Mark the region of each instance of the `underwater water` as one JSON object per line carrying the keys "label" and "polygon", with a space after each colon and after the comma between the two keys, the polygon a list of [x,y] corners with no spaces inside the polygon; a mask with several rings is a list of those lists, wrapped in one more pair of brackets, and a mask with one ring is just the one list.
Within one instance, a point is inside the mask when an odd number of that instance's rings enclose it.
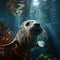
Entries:
{"label": "underwater water", "polygon": [[[46,30],[49,36],[49,39],[47,41],[48,41],[47,44],[48,42],[48,47],[36,48],[32,51],[31,52],[32,59],[34,60],[41,54],[50,54],[51,52],[52,55],[57,57],[58,59],[59,60],[60,60],[60,2],[59,4],[60,1],[58,0],[14,0],[16,1],[15,8],[12,3],[11,5],[14,7],[12,8],[10,8],[11,6],[7,4],[9,1],[10,0],[4,1],[6,0],[0,0],[0,23],[3,23],[11,29],[13,38],[14,38],[22,22],[26,20],[32,20],[30,19],[35,20],[36,20],[40,22],[41,26]],[[46,41],[46,40],[45,38],[44,40],[42,36],[42,39],[40,35],[40,40]],[[19,4],[21,5],[18,5]]]}

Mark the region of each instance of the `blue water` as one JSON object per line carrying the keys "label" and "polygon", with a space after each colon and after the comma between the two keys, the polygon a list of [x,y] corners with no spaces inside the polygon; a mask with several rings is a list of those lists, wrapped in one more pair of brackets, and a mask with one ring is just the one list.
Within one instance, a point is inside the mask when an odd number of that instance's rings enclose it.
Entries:
{"label": "blue water", "polygon": [[[54,49],[56,47],[57,53],[58,59],[60,55],[60,7],[59,0],[50,0],[52,1],[48,0],[32,0],[29,2],[26,0],[27,1],[23,0],[25,2],[23,3],[27,5],[26,6],[23,11],[22,15],[19,14],[19,13],[15,16],[13,15],[6,5],[6,2],[3,0],[1,0],[0,3],[0,22],[2,22],[3,23],[9,27],[10,27],[10,28],[13,32],[13,38],[15,36],[18,30],[20,25],[21,25],[21,23],[27,19],[31,19],[39,21],[42,27],[44,27],[52,39],[54,45]],[[45,48],[39,48],[41,49],[37,49],[32,52],[32,56],[36,57],[35,56],[37,57],[40,53],[41,53],[45,54],[46,53]],[[33,58],[33,60],[34,60],[37,58]],[[25,8],[28,7],[29,4],[29,8]]]}

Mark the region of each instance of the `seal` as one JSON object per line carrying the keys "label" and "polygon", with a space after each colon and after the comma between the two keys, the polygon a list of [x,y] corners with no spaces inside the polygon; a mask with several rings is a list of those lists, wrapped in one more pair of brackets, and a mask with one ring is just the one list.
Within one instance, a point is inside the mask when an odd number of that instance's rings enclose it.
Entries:
{"label": "seal", "polygon": [[[41,28],[40,23],[38,21],[35,21],[35,20],[28,20],[23,22],[21,25],[17,33],[15,38],[14,38],[14,40],[7,44],[4,45],[1,45],[1,47],[7,47],[5,48],[5,53],[7,53],[7,56],[9,56],[9,59],[10,57],[13,58],[13,59],[10,60],[15,60],[15,59],[19,58],[20,60],[29,60],[29,56],[30,56],[29,53],[26,52],[30,51],[30,49],[32,49],[34,46],[37,40],[38,35],[40,35],[42,32],[43,29]],[[14,53],[12,54],[12,53]],[[16,58],[14,59],[14,58]],[[8,53],[7,52],[8,52]],[[6,55],[6,54],[5,54]],[[26,59],[25,59],[26,58]]]}

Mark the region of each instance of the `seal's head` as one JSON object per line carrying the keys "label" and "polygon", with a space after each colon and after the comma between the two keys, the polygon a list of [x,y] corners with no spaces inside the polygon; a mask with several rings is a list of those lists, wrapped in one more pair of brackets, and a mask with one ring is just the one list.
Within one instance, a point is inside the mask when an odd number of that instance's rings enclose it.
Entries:
{"label": "seal's head", "polygon": [[21,31],[24,32],[24,29],[26,33],[31,36],[38,36],[42,31],[42,29],[39,22],[34,20],[28,20],[24,22],[23,23],[21,26]]}
{"label": "seal's head", "polygon": [[35,45],[37,36],[42,33],[42,29],[39,22],[34,20],[28,20],[24,22],[23,22],[17,35],[17,39],[19,44],[20,44],[20,46],[25,47],[26,50],[28,48],[29,49],[33,47]]}

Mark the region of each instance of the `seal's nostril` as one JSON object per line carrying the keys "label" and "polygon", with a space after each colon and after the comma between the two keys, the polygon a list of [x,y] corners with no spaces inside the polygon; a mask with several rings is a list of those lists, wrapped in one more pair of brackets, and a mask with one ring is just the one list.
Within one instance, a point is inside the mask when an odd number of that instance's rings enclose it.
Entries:
{"label": "seal's nostril", "polygon": [[40,25],[41,24],[35,23],[34,26],[39,27]]}

